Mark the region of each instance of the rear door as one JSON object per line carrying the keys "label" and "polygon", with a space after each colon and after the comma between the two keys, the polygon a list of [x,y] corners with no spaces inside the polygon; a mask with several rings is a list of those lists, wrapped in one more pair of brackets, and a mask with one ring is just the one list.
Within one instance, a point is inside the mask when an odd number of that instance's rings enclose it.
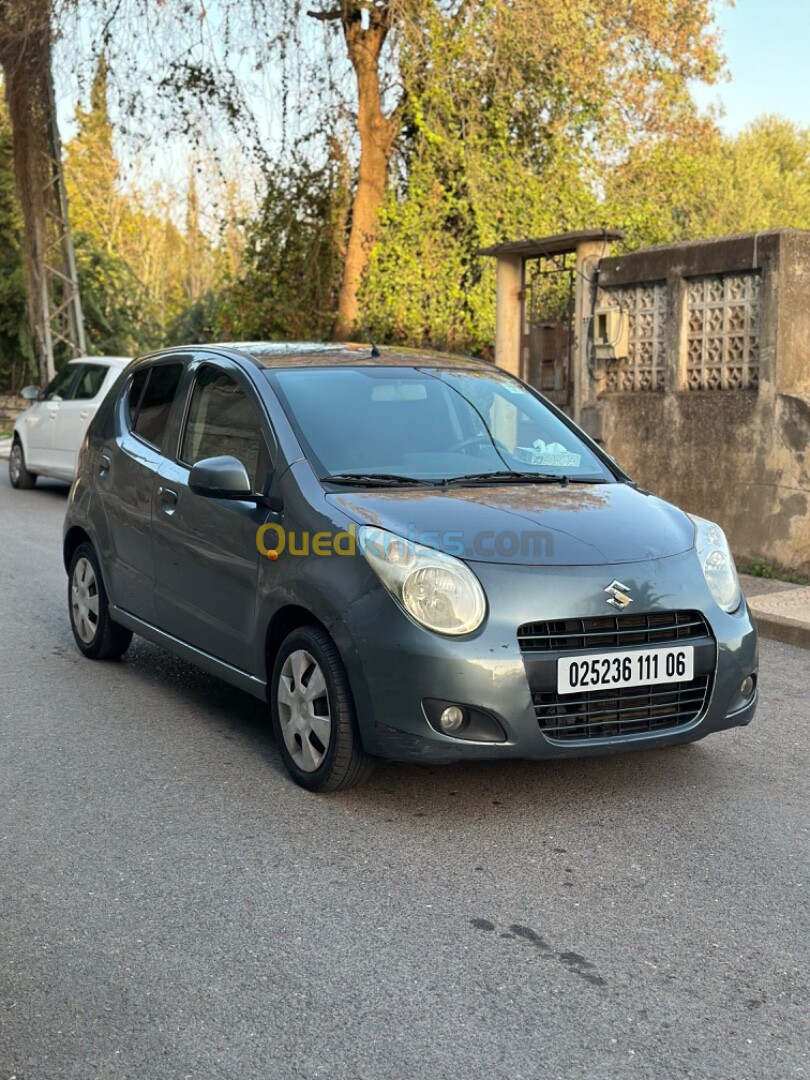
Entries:
{"label": "rear door", "polygon": [[79,449],[89,424],[102,398],[102,389],[111,370],[106,364],[86,363],[79,367],[79,372],[69,400],[62,401],[53,428],[54,439],[53,448],[53,468],[69,480],[75,475]]}
{"label": "rear door", "polygon": [[152,505],[155,480],[163,460],[164,448],[175,398],[184,370],[184,358],[167,357],[138,366],[126,383],[115,405],[114,438],[101,448],[98,489],[104,509],[108,532],[105,562],[113,604],[150,623],[154,623],[154,565],[152,535]]}
{"label": "rear door", "polygon": [[156,583],[155,596],[156,620],[161,629],[241,670],[253,673],[254,643],[259,555],[256,540],[257,529],[271,517],[267,509],[250,502],[208,498],[194,494],[187,485],[191,466],[205,458],[231,454],[244,464],[256,490],[264,493],[275,455],[275,440],[257,393],[239,366],[225,358],[200,357],[191,369],[186,410],[174,461],[167,458],[161,465],[154,495],[153,526]]}

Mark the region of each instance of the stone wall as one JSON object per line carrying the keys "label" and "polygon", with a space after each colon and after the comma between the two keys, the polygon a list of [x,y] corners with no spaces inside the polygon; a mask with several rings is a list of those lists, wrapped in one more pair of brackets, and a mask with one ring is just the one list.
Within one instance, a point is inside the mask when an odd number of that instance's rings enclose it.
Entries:
{"label": "stone wall", "polygon": [[[597,285],[580,285],[590,298],[591,312],[580,327],[574,362],[578,369],[573,414],[642,486],[724,526],[739,561],[761,558],[778,566],[810,573],[810,231],[780,230],[701,243],[667,246],[601,259]],[[594,311],[618,308],[628,323],[626,355],[597,361],[590,324]]]}
{"label": "stone wall", "polygon": [[0,394],[0,430],[11,430],[16,419],[26,406],[25,402],[19,395],[5,394]]}

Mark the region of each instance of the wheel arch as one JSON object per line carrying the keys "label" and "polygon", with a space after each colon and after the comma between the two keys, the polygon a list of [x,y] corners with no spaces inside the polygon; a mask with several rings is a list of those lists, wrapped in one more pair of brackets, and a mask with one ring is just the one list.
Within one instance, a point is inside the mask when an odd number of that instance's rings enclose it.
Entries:
{"label": "wheel arch", "polygon": [[72,525],[65,534],[63,541],[63,561],[66,572],[69,572],[71,561],[76,550],[83,542],[89,543],[95,548],[93,541],[89,534],[80,526],[76,525]]}
{"label": "wheel arch", "polygon": [[330,611],[331,617],[328,621],[314,613],[311,606],[307,606],[291,598],[291,602],[287,603],[274,612],[269,622],[265,637],[266,692],[269,699],[271,693],[274,664],[279,647],[288,634],[304,625],[311,625],[320,628],[331,638],[345,667],[354,702],[361,733],[365,735],[366,726],[373,723],[371,703],[362,663],[351,635],[345,621]]}
{"label": "wheel arch", "polygon": [[288,634],[302,626],[311,625],[317,626],[334,639],[328,627],[309,609],[299,604],[290,603],[277,610],[273,615],[269,623],[265,637],[265,658],[268,692],[271,683],[274,664],[279,647]]}

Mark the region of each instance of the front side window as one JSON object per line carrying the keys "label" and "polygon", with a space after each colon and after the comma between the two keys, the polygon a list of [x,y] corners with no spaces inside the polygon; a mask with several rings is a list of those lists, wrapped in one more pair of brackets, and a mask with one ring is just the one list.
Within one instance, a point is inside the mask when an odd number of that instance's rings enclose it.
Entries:
{"label": "front side window", "polygon": [[395,474],[399,477],[440,482],[488,473],[533,473],[599,482],[613,480],[612,474],[581,438],[521,383],[496,370],[420,368],[323,368],[280,370],[269,375],[314,467],[322,478],[342,474]]}
{"label": "front side window", "polygon": [[183,363],[175,364],[158,364],[138,371],[133,378],[129,393],[129,412],[132,429],[140,438],[158,448],[162,447],[171,408],[183,370]]}
{"label": "front side window", "polygon": [[83,366],[73,397],[76,400],[88,400],[96,397],[104,382],[108,369],[105,365],[88,365]]}
{"label": "front side window", "polygon": [[78,367],[74,364],[69,364],[58,373],[56,375],[47,386],[42,398],[45,401],[60,401],[69,399],[71,395],[72,384],[78,372]]}
{"label": "front side window", "polygon": [[205,366],[200,370],[195,383],[182,440],[180,458],[187,465],[192,466],[203,459],[225,455],[235,457],[244,465],[251,480],[257,482],[261,456],[264,461],[263,444],[260,421],[244,389],[228,374],[212,366]]}

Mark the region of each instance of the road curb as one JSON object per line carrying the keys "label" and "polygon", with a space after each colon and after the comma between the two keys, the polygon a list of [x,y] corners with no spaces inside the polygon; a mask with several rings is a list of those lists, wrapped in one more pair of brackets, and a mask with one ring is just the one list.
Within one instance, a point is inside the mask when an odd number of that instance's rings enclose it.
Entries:
{"label": "road curb", "polygon": [[810,650],[810,625],[788,620],[775,616],[755,615],[755,621],[759,634],[764,637],[797,647]]}
{"label": "road curb", "polygon": [[801,588],[791,592],[752,597],[748,601],[749,608],[754,617],[759,633],[763,636],[810,651],[810,588]]}

